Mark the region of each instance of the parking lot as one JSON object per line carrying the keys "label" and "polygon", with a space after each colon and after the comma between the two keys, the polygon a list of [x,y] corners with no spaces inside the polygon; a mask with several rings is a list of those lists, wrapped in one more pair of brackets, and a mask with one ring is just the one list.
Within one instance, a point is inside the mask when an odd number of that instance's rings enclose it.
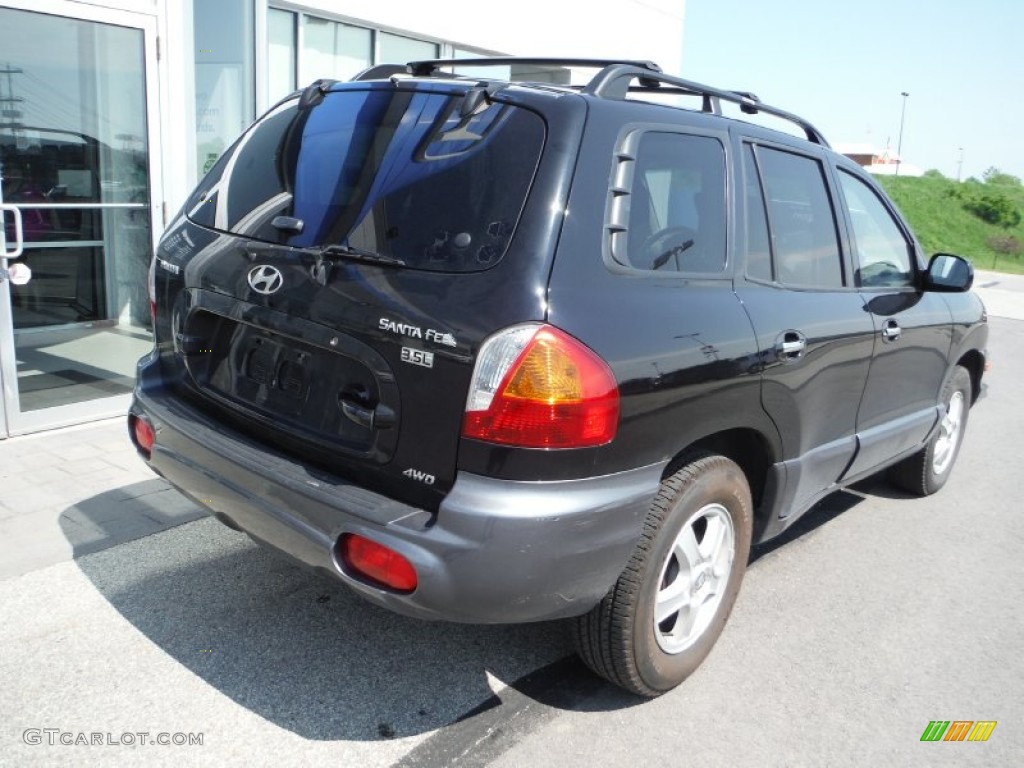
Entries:
{"label": "parking lot", "polygon": [[[911,499],[875,479],[827,498],[781,539],[756,550],[730,623],[708,660],[682,687],[654,701],[638,700],[592,678],[574,659],[560,625],[480,627],[416,622],[368,605],[341,587],[296,569],[207,517],[125,459],[123,476],[97,468],[72,505],[35,512],[41,544],[27,555],[32,532],[16,507],[33,478],[0,472],[0,645],[0,765],[306,765],[318,760],[344,766],[745,765],[1019,765],[1024,749],[1024,586],[1021,454],[1024,442],[1024,279],[984,273],[978,275],[992,317],[987,391],[972,413],[956,471],[942,493],[925,499]],[[96,434],[120,435],[119,423],[0,444],[4,466],[59,439],[100,445]],[[922,743],[920,737],[931,720],[997,721],[989,741]],[[160,735],[200,737],[202,744],[152,744]],[[40,467],[44,484],[58,476]]]}

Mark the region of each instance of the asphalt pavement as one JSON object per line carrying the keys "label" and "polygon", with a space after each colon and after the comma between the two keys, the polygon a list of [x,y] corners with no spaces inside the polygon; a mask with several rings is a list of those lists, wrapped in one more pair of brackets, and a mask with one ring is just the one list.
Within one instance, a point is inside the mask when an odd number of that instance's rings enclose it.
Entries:
{"label": "asphalt pavement", "polygon": [[[576,662],[560,626],[476,627],[422,622],[395,616],[285,562],[202,514],[140,465],[117,421],[0,442],[0,765],[230,765],[495,766],[804,766],[1017,766],[1024,751],[1024,587],[1021,453],[1024,443],[1024,278],[979,272],[977,283],[991,314],[990,371],[984,397],[973,410],[958,465],[943,492],[925,499],[908,498],[876,479],[827,498],[782,539],[756,550],[730,622],[708,660],[682,687],[654,701],[640,701],[594,679]],[[920,742],[931,720],[997,721],[988,742]],[[152,744],[159,738],[200,744]]]}
{"label": "asphalt pavement", "polygon": [[990,315],[996,317],[1024,320],[1024,274],[1011,274],[1001,273],[984,270],[977,270],[975,274],[974,289],[982,298]]}

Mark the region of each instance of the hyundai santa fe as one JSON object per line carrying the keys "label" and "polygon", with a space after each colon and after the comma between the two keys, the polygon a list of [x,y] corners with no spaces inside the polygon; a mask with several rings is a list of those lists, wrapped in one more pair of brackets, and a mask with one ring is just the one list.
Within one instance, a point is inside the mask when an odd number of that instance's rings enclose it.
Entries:
{"label": "hyundai santa fe", "polygon": [[[947,253],[928,258],[897,209],[862,168],[833,151],[812,123],[746,94],[667,75],[651,62],[490,59],[470,62],[430,61],[372,68],[349,82],[319,81],[279,103],[247,129],[202,180],[159,242],[149,278],[156,346],[140,363],[128,431],[148,465],[230,527],[396,612],[427,619],[491,624],[566,619],[583,660],[600,675],[636,694],[654,696],[673,688],[697,667],[722,631],[741,584],[751,545],[776,536],[826,494],[884,469],[896,484],[919,495],[937,492],[950,476],[985,369],[987,322],[968,261]],[[514,74],[539,67],[595,71],[579,86],[519,81]],[[472,78],[451,69],[472,64]]]}

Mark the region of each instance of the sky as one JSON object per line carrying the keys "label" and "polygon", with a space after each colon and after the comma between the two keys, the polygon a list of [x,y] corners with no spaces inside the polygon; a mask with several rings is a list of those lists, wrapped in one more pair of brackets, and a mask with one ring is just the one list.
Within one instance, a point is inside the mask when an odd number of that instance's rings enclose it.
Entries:
{"label": "sky", "polygon": [[861,0],[841,4],[827,0],[686,0],[682,77],[727,89],[753,91],[762,101],[797,114],[814,124],[831,144],[867,143],[897,152],[903,102],[906,106],[902,140],[902,161],[926,169],[937,169],[949,178],[957,178],[959,160],[963,149],[962,178],[979,177],[991,166],[1024,179],[1024,2],[1017,0]]}

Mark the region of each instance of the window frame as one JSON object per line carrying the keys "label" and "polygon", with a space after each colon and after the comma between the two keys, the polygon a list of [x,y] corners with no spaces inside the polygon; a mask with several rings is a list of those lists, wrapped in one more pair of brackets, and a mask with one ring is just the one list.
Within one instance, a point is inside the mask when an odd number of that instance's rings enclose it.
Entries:
{"label": "window frame", "polygon": [[[602,258],[607,269],[613,273],[651,279],[700,280],[732,280],[734,263],[733,246],[734,241],[733,190],[732,172],[733,164],[733,145],[728,129],[719,130],[694,126],[682,126],[676,123],[646,122],[629,122],[620,129],[612,150],[602,236]],[[624,243],[628,235],[629,203],[631,199],[639,148],[643,137],[650,133],[663,133],[689,137],[709,138],[717,141],[722,149],[723,169],[723,197],[725,226],[724,237],[724,261],[721,269],[713,272],[686,270],[655,270],[638,268],[619,260],[614,238],[621,236]]]}
{"label": "window frame", "polygon": [[[747,179],[744,174],[743,216],[743,244],[744,248],[743,277],[749,282],[793,291],[828,292],[851,292],[860,290],[855,282],[848,223],[845,208],[845,199],[841,195],[831,162],[825,150],[808,149],[754,136],[739,136],[739,144],[745,151],[748,146],[753,150],[754,167],[768,229],[768,240],[772,277],[770,281],[749,274],[749,262],[748,258],[749,241],[746,229],[747,205],[745,194]],[[815,162],[819,167],[828,203],[830,207],[839,255],[842,281],[840,285],[830,286],[798,285],[781,281],[778,276],[778,260],[773,232],[772,215],[765,183],[763,164],[759,150],[770,150],[792,155]],[[742,173],[746,173],[745,162]]]}

